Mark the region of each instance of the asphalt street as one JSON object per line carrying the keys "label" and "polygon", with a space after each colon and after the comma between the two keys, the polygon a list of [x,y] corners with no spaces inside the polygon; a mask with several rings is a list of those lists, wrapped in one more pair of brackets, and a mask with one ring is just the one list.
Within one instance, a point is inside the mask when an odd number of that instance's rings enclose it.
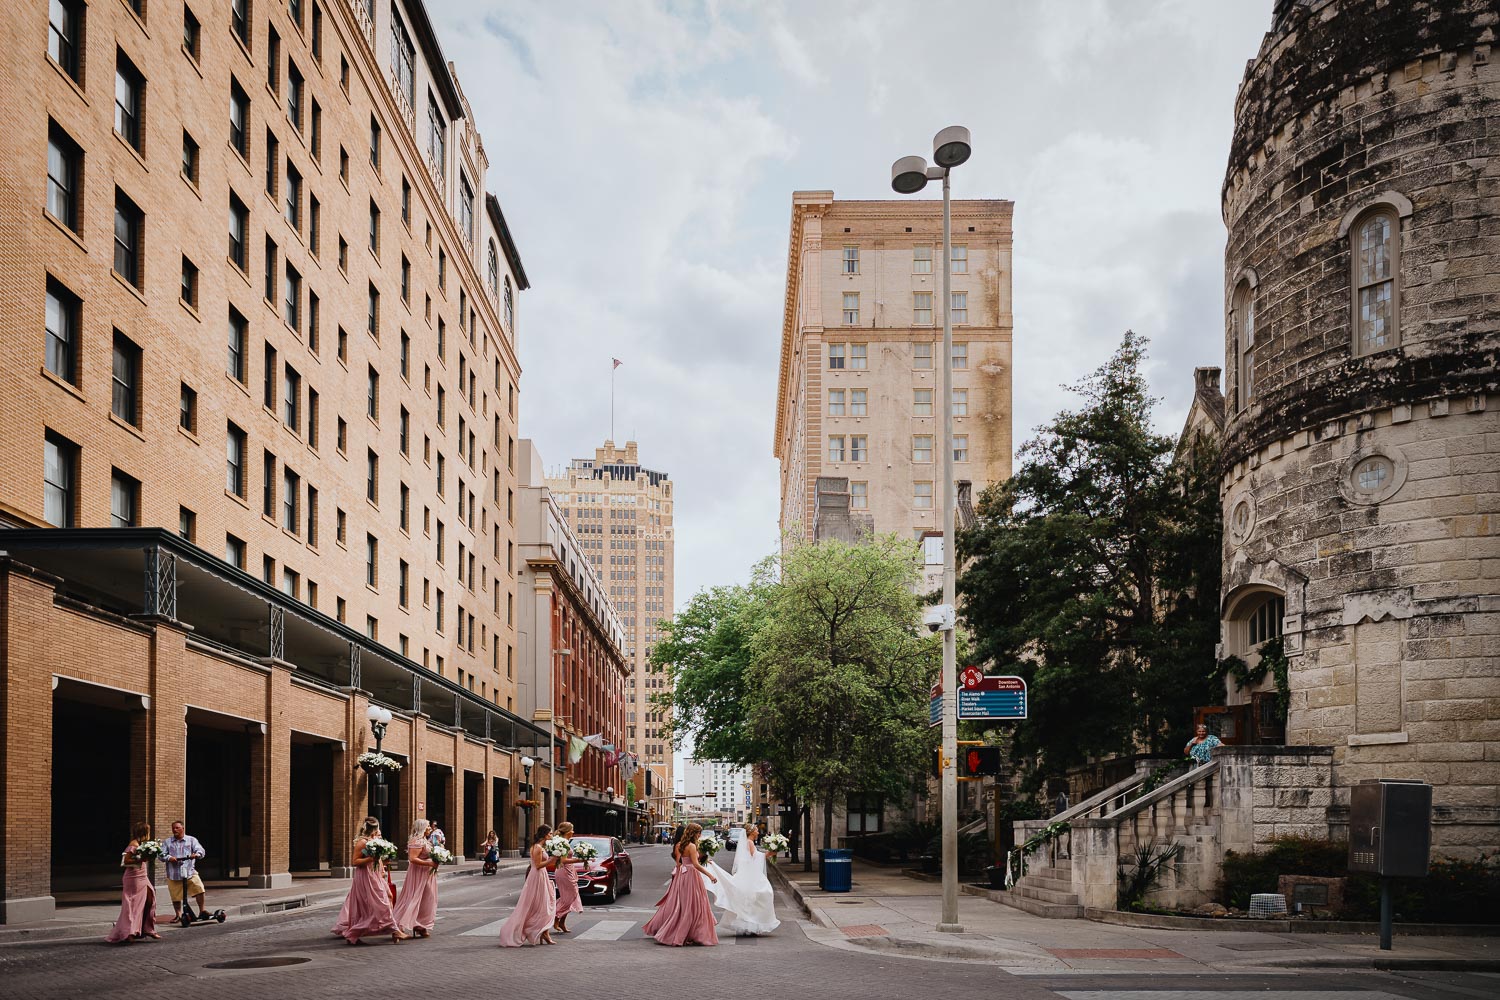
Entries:
{"label": "asphalt street", "polygon": [[1065,998],[1069,1000],[1251,1000],[1447,1000],[1500,997],[1500,973],[1366,973],[1319,970],[1225,976],[1098,974],[1017,976],[990,965],[905,958],[827,947],[808,938],[790,899],[777,895],[782,927],[771,937],[723,939],[719,948],[658,946],[640,932],[671,870],[666,847],[633,848],[636,890],[613,906],[593,905],[570,921],[571,932],[552,947],[501,949],[496,942],[499,924],[512,909],[522,883],[519,874],[452,879],[441,884],[439,922],[432,938],[395,945],[384,939],[352,947],[330,933],[338,904],[232,920],[223,926],[161,927],[164,940],[119,946],[94,938],[0,946],[0,995],[7,1000],[65,997],[294,997],[298,1000],[348,996],[644,998],[692,995],[843,998]]}

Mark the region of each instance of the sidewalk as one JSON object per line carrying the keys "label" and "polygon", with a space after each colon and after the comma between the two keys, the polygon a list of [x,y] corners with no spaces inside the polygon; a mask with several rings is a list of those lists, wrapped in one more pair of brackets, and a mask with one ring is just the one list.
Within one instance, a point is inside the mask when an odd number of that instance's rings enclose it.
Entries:
{"label": "sidewalk", "polygon": [[1288,933],[1266,928],[1184,930],[1123,926],[1079,919],[1046,919],[973,894],[960,894],[959,913],[963,933],[939,933],[934,929],[941,915],[941,885],[908,878],[899,871],[854,861],[852,892],[830,894],[817,888],[817,872],[804,872],[800,865],[781,860],[773,870],[816,926],[807,928],[809,938],[831,947],[922,959],[975,962],[1001,966],[1016,974],[1115,972],[1201,973],[1303,968],[1500,970],[1500,929],[1492,936],[1436,936],[1397,934],[1391,952],[1380,952],[1375,935]]}
{"label": "sidewalk", "polygon": [[[231,918],[293,910],[344,899],[351,884],[351,879],[314,878],[295,879],[293,886],[276,889],[257,889],[209,886],[207,898],[209,912],[222,909]],[[101,902],[78,905],[59,905],[53,920],[32,923],[0,925],[0,945],[60,939],[84,939],[97,935],[102,939],[119,915],[120,901],[116,892],[112,897],[100,896]],[[482,861],[466,861],[440,869],[439,880],[481,875]],[[158,887],[157,918],[159,924],[171,922],[172,906],[164,887]],[[498,874],[525,869],[528,863],[525,859],[504,859],[499,863]],[[394,877],[398,888],[405,875],[398,871]]]}

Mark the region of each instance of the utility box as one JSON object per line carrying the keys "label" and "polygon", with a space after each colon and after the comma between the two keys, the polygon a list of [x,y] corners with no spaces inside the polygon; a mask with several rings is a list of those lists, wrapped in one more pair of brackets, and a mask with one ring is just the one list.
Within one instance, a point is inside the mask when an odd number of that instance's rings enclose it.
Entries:
{"label": "utility box", "polygon": [[1422,877],[1428,873],[1432,808],[1432,788],[1426,781],[1382,780],[1364,780],[1351,788],[1349,863],[1348,870],[1388,877]]}

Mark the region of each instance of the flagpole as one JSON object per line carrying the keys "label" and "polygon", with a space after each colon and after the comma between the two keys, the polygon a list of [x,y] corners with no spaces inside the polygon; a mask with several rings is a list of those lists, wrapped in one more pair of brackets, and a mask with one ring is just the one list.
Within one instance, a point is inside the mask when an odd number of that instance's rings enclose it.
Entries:
{"label": "flagpole", "polygon": [[612,359],[611,374],[611,417],[610,438],[612,442],[614,438],[615,391],[615,370],[619,364]]}

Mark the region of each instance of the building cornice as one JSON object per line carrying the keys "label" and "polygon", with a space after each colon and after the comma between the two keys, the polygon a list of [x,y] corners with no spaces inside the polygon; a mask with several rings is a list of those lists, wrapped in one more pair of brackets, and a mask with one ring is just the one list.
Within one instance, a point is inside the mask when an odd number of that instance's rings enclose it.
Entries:
{"label": "building cornice", "polygon": [[517,248],[496,196],[486,192],[486,205],[491,221],[499,236],[503,250],[517,280],[518,290],[527,290],[530,286]]}

